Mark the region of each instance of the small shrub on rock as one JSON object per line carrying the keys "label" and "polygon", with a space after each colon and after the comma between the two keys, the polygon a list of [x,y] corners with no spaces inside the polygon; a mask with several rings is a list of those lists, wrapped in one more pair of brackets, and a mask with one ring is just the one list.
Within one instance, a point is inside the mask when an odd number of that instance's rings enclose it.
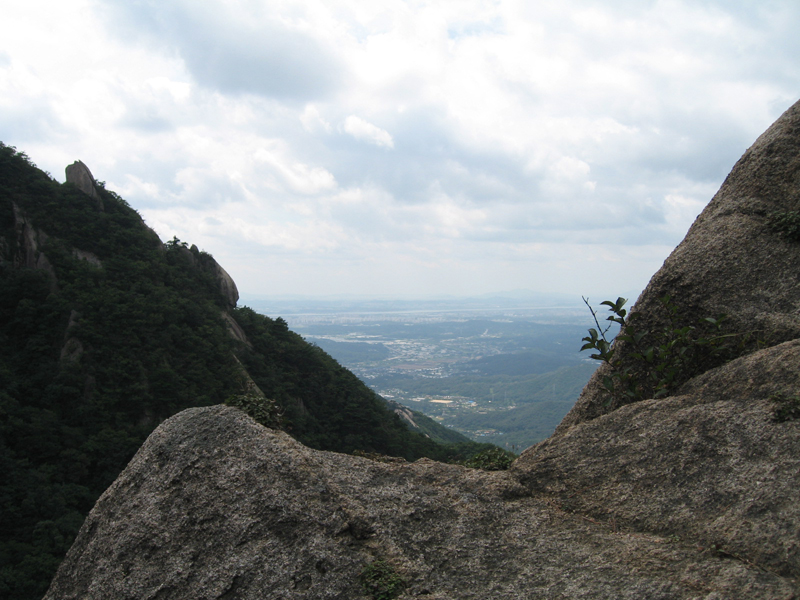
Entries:
{"label": "small shrub on rock", "polygon": [[481,451],[474,455],[463,464],[467,467],[492,471],[501,470],[507,470],[515,459],[517,455],[498,447],[494,447]]}
{"label": "small shrub on rock", "polygon": [[772,230],[779,233],[787,240],[795,242],[800,242],[800,211],[778,211],[771,213],[768,217],[768,224]]}
{"label": "small shrub on rock", "polygon": [[797,395],[790,397],[785,394],[779,393],[771,396],[770,399],[773,403],[773,420],[777,422],[783,422],[800,419],[800,396]]}
{"label": "small shrub on rock", "polygon": [[266,397],[250,388],[246,393],[230,396],[225,400],[225,404],[241,410],[247,414],[260,424],[266,427],[276,429],[281,428],[283,421],[283,413],[281,408],[275,400]]}
{"label": "small shrub on rock", "polygon": [[[628,300],[620,297],[616,302],[609,300],[600,303],[613,313],[606,319],[612,323],[605,328],[601,327],[596,312],[584,298],[598,328],[590,328],[581,350],[595,350],[590,358],[603,361],[611,367],[610,373],[603,378],[602,385],[609,394],[607,405],[615,407],[647,398],[658,398],[670,395],[678,386],[700,372],[701,367],[732,359],[745,342],[744,338],[736,334],[724,334],[722,330],[728,316],[707,317],[688,325],[669,295],[659,298],[666,319],[663,326],[652,329],[643,329],[639,323],[640,313],[627,311],[623,307]],[[615,353],[619,341],[626,343],[629,351],[624,360]],[[606,334],[615,323],[620,329],[616,337],[610,342]]]}
{"label": "small shrub on rock", "polygon": [[398,597],[405,585],[404,581],[400,575],[396,573],[392,566],[382,559],[378,559],[365,567],[360,576],[360,580],[364,590],[367,595],[374,600],[392,600]]}

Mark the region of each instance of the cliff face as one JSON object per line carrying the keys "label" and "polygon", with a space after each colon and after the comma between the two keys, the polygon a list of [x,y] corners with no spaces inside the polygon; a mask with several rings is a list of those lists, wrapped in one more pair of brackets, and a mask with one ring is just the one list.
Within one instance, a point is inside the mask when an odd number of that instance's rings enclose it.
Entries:
{"label": "cliff face", "polygon": [[307,449],[283,434],[264,429],[234,409],[219,407],[186,410],[161,425],[95,506],[53,582],[46,598],[365,598],[359,579],[367,565],[382,559],[404,580],[404,598],[616,598],[791,599],[800,594],[800,503],[800,420],[775,420],[775,397],[782,397],[790,408],[800,386],[799,243],[787,240],[768,226],[771,212],[800,210],[800,103],[793,107],[743,156],[719,192],[637,302],[644,323],[655,328],[663,319],[658,298],[669,292],[681,310],[702,317],[725,312],[730,317],[729,334],[740,335],[756,327],[762,334],[741,345],[738,353],[681,383],[666,397],[617,406],[607,404],[596,378],[587,386],[575,408],[552,438],[527,450],[507,472],[488,473],[422,460],[412,463],[384,463]]}
{"label": "cliff face", "polygon": [[77,161],[65,167],[65,172],[66,182],[74,185],[85,194],[91,198],[95,203],[96,208],[100,211],[104,210],[103,202],[101,197],[95,186],[95,180],[89,168],[81,161]]}

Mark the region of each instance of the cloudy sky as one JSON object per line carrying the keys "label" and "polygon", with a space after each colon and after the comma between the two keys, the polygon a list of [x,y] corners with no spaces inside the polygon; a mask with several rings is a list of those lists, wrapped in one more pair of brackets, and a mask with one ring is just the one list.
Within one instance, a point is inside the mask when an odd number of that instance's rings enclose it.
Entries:
{"label": "cloudy sky", "polygon": [[78,158],[139,211],[164,240],[177,237],[212,253],[236,280],[242,294],[472,295],[516,289],[606,295],[640,290],[681,238],[743,152],[800,94],[800,3],[795,0],[428,0],[6,0],[0,22],[0,140],[27,153],[36,164],[63,181],[64,166]]}

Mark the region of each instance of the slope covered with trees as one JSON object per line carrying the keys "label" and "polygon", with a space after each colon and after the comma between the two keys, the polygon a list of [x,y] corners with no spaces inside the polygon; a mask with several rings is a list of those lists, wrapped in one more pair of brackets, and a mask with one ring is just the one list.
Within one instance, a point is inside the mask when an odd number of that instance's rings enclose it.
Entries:
{"label": "slope covered with trees", "polygon": [[[89,510],[158,423],[186,407],[218,404],[254,383],[282,406],[287,430],[305,444],[323,450],[376,452],[414,459],[424,455],[445,461],[476,450],[476,446],[444,446],[408,429],[376,394],[322,351],[289,330],[284,321],[263,316],[247,308],[235,308],[220,285],[218,266],[212,256],[176,239],[164,244],[124,200],[98,183],[94,199],[70,183],[59,184],[13,148],[0,144],[0,598],[40,598]],[[237,325],[247,336],[238,340],[230,330]]]}

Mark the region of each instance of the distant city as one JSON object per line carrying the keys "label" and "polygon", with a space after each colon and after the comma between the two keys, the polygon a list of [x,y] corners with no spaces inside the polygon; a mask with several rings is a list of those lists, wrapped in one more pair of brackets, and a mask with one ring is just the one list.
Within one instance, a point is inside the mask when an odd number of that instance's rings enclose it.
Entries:
{"label": "distant city", "polygon": [[246,298],[239,302],[267,315],[285,318],[290,328],[323,349],[383,397],[420,412],[476,440],[488,441],[517,452],[549,436],[572,405],[597,364],[579,351],[586,329],[593,324],[589,311],[579,297],[527,295],[518,292],[510,297],[492,296],[467,299],[414,300],[302,299]]}

